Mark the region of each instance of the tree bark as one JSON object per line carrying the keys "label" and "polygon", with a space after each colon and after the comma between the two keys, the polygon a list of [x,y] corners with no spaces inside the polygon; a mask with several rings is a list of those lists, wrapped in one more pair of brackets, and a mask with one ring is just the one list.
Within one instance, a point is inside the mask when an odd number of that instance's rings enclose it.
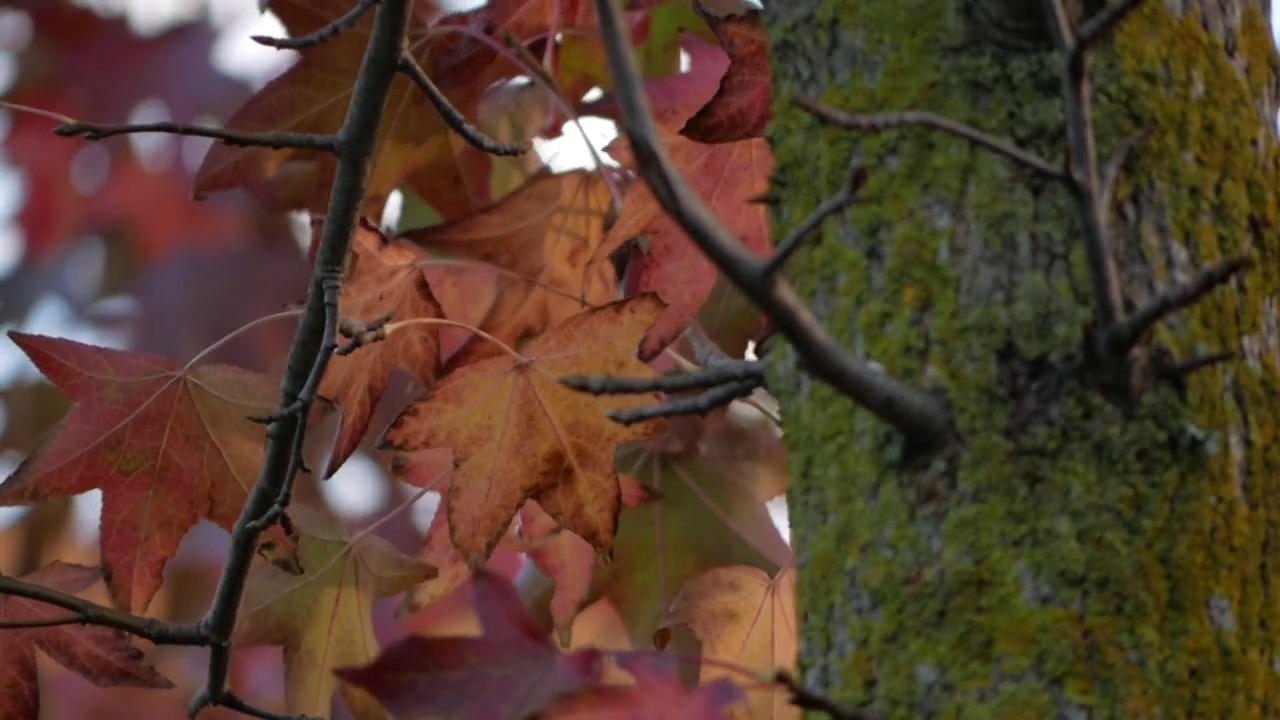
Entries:
{"label": "tree bark", "polygon": [[1280,155],[1276,136],[1277,68],[1266,0],[1148,0],[1091,56],[1100,163],[1133,131],[1148,129],[1120,173],[1107,224],[1127,307],[1214,262],[1247,251],[1258,263],[1251,272],[1159,325],[1138,351],[1170,351],[1177,359],[1232,349],[1241,356],[1173,383],[1151,381],[1132,403],[1107,400],[1079,361],[1092,306],[1076,207],[1064,187],[954,138],[924,129],[855,135],[825,127],[787,101],[796,92],[849,111],[927,110],[966,122],[1060,163],[1066,152],[1062,87],[1037,0],[765,0],[774,70],[775,231],[779,236],[840,187],[852,152],[871,170],[861,205],[834,221],[789,263],[787,274],[843,342],[900,378],[945,394],[963,440],[942,455],[919,457],[890,429],[809,378],[782,344],[771,351],[770,384],[782,404],[792,466],[791,525],[798,566],[803,681],[841,700],[896,718],[1268,718],[1280,716],[1280,299]]}

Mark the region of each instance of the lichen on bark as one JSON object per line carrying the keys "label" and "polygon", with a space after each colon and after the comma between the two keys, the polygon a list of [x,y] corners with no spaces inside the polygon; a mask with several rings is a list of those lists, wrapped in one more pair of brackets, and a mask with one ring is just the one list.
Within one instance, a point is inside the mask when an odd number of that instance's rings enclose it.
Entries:
{"label": "lichen on bark", "polygon": [[1139,127],[1150,129],[1122,174],[1108,223],[1127,302],[1139,305],[1166,284],[1231,254],[1248,249],[1259,263],[1252,273],[1160,326],[1152,339],[1180,357],[1226,349],[1242,351],[1246,359],[1199,372],[1182,388],[1153,385],[1131,405],[1106,401],[1076,363],[1091,309],[1078,225],[1065,189],[961,141],[919,129],[859,136],[823,127],[787,101],[796,92],[849,111],[927,109],[972,124],[1056,160],[1066,152],[1056,59],[1047,48],[1019,50],[972,30],[971,3],[934,0],[802,0],[765,4],[777,95],[770,135],[776,154],[774,232],[780,235],[838,187],[852,152],[872,170],[863,195],[874,200],[834,222],[788,265],[787,274],[841,340],[900,378],[945,391],[964,440],[938,458],[910,458],[895,433],[813,380],[781,348],[771,360],[770,384],[782,403],[792,465],[791,524],[798,565],[803,679],[847,702],[870,705],[888,717],[1200,717],[1265,718],[1280,712],[1280,659],[1272,631],[1280,608],[1274,567],[1280,521],[1278,250],[1277,63],[1261,0],[1147,2],[1095,56],[1096,119],[1102,158]]}

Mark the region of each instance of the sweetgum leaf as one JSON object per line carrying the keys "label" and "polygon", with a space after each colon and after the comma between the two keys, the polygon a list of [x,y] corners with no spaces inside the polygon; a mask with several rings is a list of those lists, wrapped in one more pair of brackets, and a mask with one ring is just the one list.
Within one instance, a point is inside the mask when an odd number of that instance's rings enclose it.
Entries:
{"label": "sweetgum leaf", "polygon": [[[422,324],[400,327],[383,340],[358,349],[353,354],[332,356],[319,390],[320,394],[335,401],[342,413],[342,421],[325,475],[329,478],[356,449],[368,426],[370,418],[395,369],[401,368],[425,388],[434,382],[439,364],[439,346],[436,327]],[[375,229],[363,224],[356,232],[340,304],[344,316],[369,321],[390,313],[396,322],[417,318],[439,318],[443,313],[422,272],[415,264],[417,257],[411,249],[391,244]]]}
{"label": "sweetgum leaf", "polygon": [[653,376],[653,371],[635,358],[635,347],[641,335],[665,306],[654,295],[646,294],[577,314],[527,344],[518,357],[504,356],[482,360],[449,374],[397,418],[381,439],[382,446],[402,450],[451,447],[458,466],[452,477],[446,504],[454,547],[471,563],[487,558],[526,499],[536,499],[560,525],[590,542],[598,551],[607,551],[613,542],[621,500],[617,474],[613,466],[613,450],[621,443],[648,435],[655,423],[625,427],[606,418],[609,409],[636,407],[656,401],[654,395],[596,397],[566,389],[558,378],[573,374],[635,376]]}
{"label": "sweetgum leaf", "polygon": [[[328,718],[333,692],[339,685],[331,671],[338,667],[370,662],[378,650],[370,615],[375,600],[400,592],[434,575],[435,569],[394,549],[388,542],[371,534],[349,539],[332,514],[296,504],[290,507],[299,532],[298,553],[303,575],[288,574],[268,562],[256,562],[251,572],[233,640],[234,646],[279,645],[284,649],[286,703],[290,712]],[[385,716],[378,704],[354,687],[342,687],[347,706],[358,720],[379,720]]]}
{"label": "sweetgum leaf", "polygon": [[[37,675],[37,649],[59,664],[101,687],[124,686],[152,688],[170,688],[174,685],[143,660],[143,655],[132,643],[128,635],[120,631],[98,626],[70,624],[58,626],[25,628],[12,627],[0,630],[0,716],[9,720],[35,720],[40,717],[40,690]],[[100,578],[99,569],[56,561],[22,578],[28,582],[72,594],[85,590]],[[0,621],[7,623],[35,622],[66,617],[69,611],[22,597],[0,595]]]}
{"label": "sweetgum leaf", "polygon": [[[103,491],[100,544],[108,590],[119,605],[135,613],[144,610],[160,585],[162,569],[188,530],[201,518],[207,518],[230,532],[257,477],[263,454],[263,429],[248,418],[274,413],[276,389],[264,376],[225,364],[180,368],[160,357],[93,346],[62,339],[12,332],[8,334],[43,374],[75,403],[69,413],[0,486],[0,506],[11,506],[76,495],[96,488]],[[289,546],[276,527],[272,536],[279,547]]]}
{"label": "sweetgum leaf", "polygon": [[[640,356],[650,360],[676,339],[696,315],[716,284],[717,269],[662,209],[645,183],[635,183],[626,192],[623,210],[604,243],[611,247],[643,234],[650,237],[648,250],[638,258],[638,290],[655,292],[670,306],[645,337]],[[679,135],[671,123],[659,126],[659,137],[674,163],[696,193],[748,249],[763,258],[771,252],[768,219],[764,206],[751,201],[766,191],[773,161],[767,142],[761,138],[729,143],[703,144]],[[606,150],[625,165],[635,162],[626,139],[619,138]],[[681,121],[680,115],[673,115],[672,120]]]}
{"label": "sweetgum leaf", "polygon": [[687,581],[721,565],[747,565],[772,573],[789,561],[790,552],[771,519],[765,502],[785,491],[788,477],[781,440],[771,428],[735,413],[718,413],[705,419],[683,418],[670,423],[666,436],[647,442],[629,445],[617,454],[618,468],[663,495],[659,501],[626,510],[620,519],[614,562],[607,568],[597,568],[597,588],[614,603],[637,647],[649,642],[675,596]]}
{"label": "sweetgum leaf", "polygon": [[761,136],[771,116],[772,88],[767,39],[760,21],[758,10],[740,16],[723,18],[704,12],[705,19],[731,60],[728,70],[721,79],[719,89],[709,102],[690,118],[681,131],[684,136],[702,143],[732,142]]}
{"label": "sweetgum leaf", "polygon": [[[613,202],[607,187],[597,174],[585,171],[561,174],[540,173],[511,194],[496,203],[450,223],[402,232],[396,239],[409,242],[433,254],[488,263],[509,273],[498,277],[498,296],[478,327],[513,346],[588,307],[603,304],[616,297],[616,280],[608,256],[612,247],[605,245],[604,226]],[[502,352],[494,344],[475,337],[447,363],[452,368]]]}
{"label": "sweetgum leaf", "polygon": [[342,668],[335,672],[343,681],[374,696],[395,716],[404,720],[424,718],[451,718],[457,720],[522,720],[541,710],[558,695],[597,684],[603,671],[602,653],[590,649],[562,654],[528,618],[514,587],[494,574],[483,569],[474,575],[476,606],[483,632],[480,637],[408,637],[387,648],[373,662],[361,667]]}
{"label": "sweetgum leaf", "polygon": [[[461,212],[487,200],[488,157],[465,143],[451,143],[448,129],[425,95],[401,75],[392,83],[373,156],[366,208],[378,212],[390,191],[412,173],[431,166],[437,182],[414,189],[441,212]],[[320,45],[299,51],[299,62],[263,87],[227,120],[227,127],[243,131],[333,133],[341,126],[372,26],[374,13],[368,13],[353,27]],[[206,194],[247,185],[274,209],[324,208],[335,166],[333,156],[309,151],[242,148],[212,144],[197,174],[196,192]],[[448,43],[420,39],[412,44],[415,56],[457,108],[469,117],[488,82],[476,74],[493,62],[482,62],[479,68],[455,65],[449,73],[435,66],[453,47]],[[271,9],[294,37],[320,29],[352,8],[350,0],[275,0]],[[411,33],[418,37],[427,29],[427,19],[418,12],[411,23]]]}
{"label": "sweetgum leaf", "polygon": [[[716,568],[686,583],[673,603],[667,619],[667,626],[681,625],[689,629],[702,643],[702,656],[755,669],[764,675],[780,669],[794,670],[797,659],[797,630],[794,591],[794,568],[788,567],[772,577],[757,567],[733,566]],[[798,709],[791,705],[785,692],[754,693],[751,699],[749,716],[756,719],[801,717]],[[705,682],[738,676],[721,665],[703,662],[700,681]]]}
{"label": "sweetgum leaf", "polygon": [[620,654],[616,662],[634,677],[635,684],[628,686],[607,685],[584,689],[561,697],[540,715],[548,720],[562,720],[600,718],[635,720],[720,720],[734,706],[741,704],[745,698],[742,689],[727,679],[722,678],[688,689],[681,683],[672,657],[634,652]]}

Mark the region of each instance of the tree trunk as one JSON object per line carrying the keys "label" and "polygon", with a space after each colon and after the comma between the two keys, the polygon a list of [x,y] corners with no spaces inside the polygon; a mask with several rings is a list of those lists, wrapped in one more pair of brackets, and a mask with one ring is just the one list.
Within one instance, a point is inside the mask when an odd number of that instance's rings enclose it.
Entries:
{"label": "tree trunk", "polygon": [[775,77],[775,231],[780,235],[840,187],[852,152],[871,170],[861,204],[826,226],[788,265],[788,275],[840,340],[896,376],[946,396],[962,440],[942,454],[921,458],[892,430],[806,376],[782,343],[772,350],[770,383],[781,402],[792,461],[791,524],[798,565],[803,680],[841,700],[896,718],[1271,718],[1280,716],[1280,417],[1280,220],[1276,112],[1279,85],[1266,0],[1148,0],[1091,56],[1100,164],[1135,130],[1149,129],[1121,171],[1107,221],[1126,304],[1139,305],[1164,288],[1227,256],[1249,251],[1255,269],[1164,322],[1138,349],[1149,354],[1168,350],[1178,359],[1233,349],[1240,357],[1173,382],[1149,382],[1131,403],[1107,399],[1079,360],[1092,305],[1079,221],[1066,187],[953,137],[920,128],[857,135],[825,127],[787,101],[796,92],[852,112],[927,110],[969,123],[1060,164],[1066,152],[1062,87],[1038,0],[765,0]]}

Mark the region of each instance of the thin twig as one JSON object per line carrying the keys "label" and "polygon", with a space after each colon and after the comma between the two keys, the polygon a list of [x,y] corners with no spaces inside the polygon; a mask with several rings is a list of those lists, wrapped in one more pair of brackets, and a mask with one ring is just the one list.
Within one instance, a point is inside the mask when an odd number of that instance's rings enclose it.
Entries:
{"label": "thin twig", "polygon": [[809,372],[864,407],[923,447],[942,443],[951,436],[949,418],[933,397],[895,380],[848,353],[822,326],[801,298],[784,280],[765,273],[763,265],[715,216],[680,176],[658,141],[655,127],[641,85],[625,27],[613,0],[596,0],[599,23],[621,111],[622,127],[632,147],[641,177],[645,180],[663,209],[730,281],[768,317],[793,346]]}
{"label": "thin twig", "polygon": [[778,243],[774,252],[765,265],[765,271],[771,274],[777,272],[781,267],[799,247],[804,238],[814,231],[830,216],[850,206],[854,202],[857,191],[865,184],[867,177],[866,167],[856,160],[851,160],[846,181],[837,194],[824,201],[806,218],[789,232],[785,238]]}
{"label": "thin twig", "polygon": [[775,682],[781,684],[789,691],[792,705],[804,710],[810,710],[822,713],[835,720],[878,720],[877,716],[868,712],[842,706],[831,699],[803,686],[796,677],[786,670],[778,670],[775,674]]}
{"label": "thin twig", "polygon": [[131,124],[104,124],[80,122],[59,125],[52,131],[57,135],[67,137],[81,137],[93,141],[121,135],[152,133],[212,138],[230,146],[249,146],[282,149],[287,148],[337,153],[338,141],[337,136],[305,133],[271,132],[255,133],[170,122]]}
{"label": "thin twig", "polygon": [[570,375],[559,378],[561,383],[576,390],[596,395],[619,394],[640,394],[654,392],[682,392],[707,389],[733,382],[752,381],[757,388],[764,385],[764,368],[759,362],[740,360],[694,371],[654,377],[635,378],[631,377]]}
{"label": "thin twig", "polygon": [[448,127],[456,132],[475,147],[487,153],[497,156],[516,156],[526,153],[531,147],[531,142],[526,140],[518,143],[501,143],[487,136],[483,131],[468,123],[462,114],[448,99],[406,49],[401,54],[399,60],[399,70],[408,77],[421,89],[436,108]]}
{"label": "thin twig", "polygon": [[929,128],[950,134],[992,151],[1051,179],[1061,179],[1062,169],[1037,155],[968,125],[933,113],[921,111],[905,111],[856,114],[828,107],[812,99],[797,96],[792,99],[800,107],[824,122],[850,130],[861,131],[881,131],[913,127]]}
{"label": "thin twig", "polygon": [[217,704],[245,715],[266,720],[321,720],[311,716],[300,714],[281,714],[262,709],[250,704],[231,692],[225,691],[219,699]]}
{"label": "thin twig", "polygon": [[1095,308],[1096,326],[1105,330],[1116,323],[1120,306],[1120,293],[1105,224],[1105,211],[1100,190],[1096,145],[1092,116],[1087,57],[1073,32],[1070,20],[1062,0],[1043,0],[1060,56],[1068,146],[1068,183],[1077,204]]}
{"label": "thin twig", "polygon": [[194,625],[176,625],[152,618],[141,617],[100,605],[76,596],[6,575],[0,575],[0,595],[21,597],[55,606],[74,613],[74,618],[64,625],[73,622],[95,625],[116,629],[159,645],[176,645],[201,646],[209,644],[207,637],[199,627]]}
{"label": "thin twig", "polygon": [[672,399],[658,405],[624,410],[611,410],[605,415],[621,425],[630,425],[655,418],[688,415],[697,415],[702,416],[737,399],[750,395],[761,384],[754,379],[748,379],[729,382],[712,387],[693,397]]}
{"label": "thin twig", "polygon": [[1240,255],[1220,262],[1203,271],[1192,282],[1167,288],[1130,316],[1114,325],[1103,337],[1103,349],[1115,356],[1120,356],[1136,345],[1145,333],[1161,319],[1196,302],[1216,288],[1253,265],[1252,259],[1246,255]]}
{"label": "thin twig", "polygon": [[[381,0],[343,124],[338,133],[340,150],[327,213],[316,257],[305,309],[291,347],[278,406],[284,412],[301,399],[311,377],[322,375],[331,353],[337,318],[331,304],[334,278],[341,277],[368,177],[369,166],[388,91],[395,75],[411,9],[410,0]],[[268,515],[291,479],[286,475],[297,466],[293,458],[310,404],[304,403],[297,413],[280,413],[268,427],[265,453],[260,473],[232,532],[231,545],[210,609],[198,625],[209,635],[211,649],[208,675],[204,689],[193,699],[189,712],[192,718],[203,708],[225,699],[232,635],[258,536],[252,528]]]}
{"label": "thin twig", "polygon": [[1118,0],[1107,6],[1082,24],[1077,32],[1076,45],[1076,52],[1084,52],[1103,39],[1122,21],[1131,13],[1140,7],[1142,0]]}
{"label": "thin twig", "polygon": [[293,38],[275,38],[267,36],[251,36],[252,40],[260,44],[278,49],[289,49],[296,50],[318,46],[332,39],[342,32],[348,30],[356,24],[364,15],[381,0],[359,0],[351,10],[330,23],[311,33]]}
{"label": "thin twig", "polygon": [[1129,135],[1122,140],[1113,153],[1103,172],[1102,183],[1100,194],[1100,204],[1104,211],[1111,208],[1114,197],[1114,192],[1120,173],[1131,156],[1136,144],[1142,140],[1149,134],[1150,130],[1145,128]]}
{"label": "thin twig", "polygon": [[1164,371],[1165,375],[1172,378],[1182,378],[1200,370],[1233,360],[1237,357],[1237,353],[1230,351],[1221,352],[1198,356],[1174,363]]}

